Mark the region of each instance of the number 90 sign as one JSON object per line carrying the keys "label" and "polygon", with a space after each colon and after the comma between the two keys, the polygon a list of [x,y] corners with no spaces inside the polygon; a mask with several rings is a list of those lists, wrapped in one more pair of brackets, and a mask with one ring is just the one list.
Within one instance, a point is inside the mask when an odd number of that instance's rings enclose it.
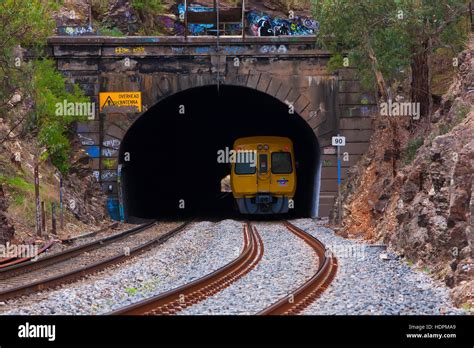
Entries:
{"label": "number 90 sign", "polygon": [[332,145],[335,146],[345,146],[346,140],[344,136],[335,136],[333,137],[332,138]]}

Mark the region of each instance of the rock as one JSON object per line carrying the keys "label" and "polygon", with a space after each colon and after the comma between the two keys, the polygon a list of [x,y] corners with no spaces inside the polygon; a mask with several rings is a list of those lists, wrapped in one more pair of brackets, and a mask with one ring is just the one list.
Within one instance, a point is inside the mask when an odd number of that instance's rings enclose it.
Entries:
{"label": "rock", "polygon": [[4,192],[2,183],[0,186],[0,245],[4,245],[12,239],[14,235],[15,231],[14,227],[10,223],[6,215],[6,213],[8,208],[8,204],[7,199]]}

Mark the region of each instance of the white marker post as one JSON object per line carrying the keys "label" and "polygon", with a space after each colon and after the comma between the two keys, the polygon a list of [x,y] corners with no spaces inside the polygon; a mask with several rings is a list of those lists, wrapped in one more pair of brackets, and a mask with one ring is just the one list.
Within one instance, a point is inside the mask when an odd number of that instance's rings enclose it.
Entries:
{"label": "white marker post", "polygon": [[341,224],[342,216],[342,212],[341,191],[341,170],[340,151],[340,147],[345,146],[346,141],[345,137],[338,134],[337,136],[332,137],[332,145],[337,147],[337,169],[338,181],[337,179],[338,185],[338,223]]}

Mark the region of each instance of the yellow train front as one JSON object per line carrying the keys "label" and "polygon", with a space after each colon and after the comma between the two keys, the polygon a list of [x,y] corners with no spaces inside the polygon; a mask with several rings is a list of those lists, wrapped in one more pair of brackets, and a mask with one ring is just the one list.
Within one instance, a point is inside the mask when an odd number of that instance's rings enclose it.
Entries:
{"label": "yellow train front", "polygon": [[261,136],[238,138],[234,144],[233,149],[237,159],[232,163],[231,180],[232,193],[242,214],[278,214],[287,213],[289,209],[289,204],[294,196],[296,188],[296,182],[295,161],[292,141],[285,137]]}

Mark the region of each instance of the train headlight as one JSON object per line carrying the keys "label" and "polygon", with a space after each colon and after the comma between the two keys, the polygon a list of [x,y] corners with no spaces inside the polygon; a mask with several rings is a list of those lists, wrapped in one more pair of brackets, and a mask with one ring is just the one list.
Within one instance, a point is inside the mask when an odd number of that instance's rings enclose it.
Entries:
{"label": "train headlight", "polygon": [[263,147],[264,150],[268,150],[269,148],[269,147],[266,143]]}
{"label": "train headlight", "polygon": [[262,145],[258,145],[257,148],[257,150],[261,151],[263,147]]}

